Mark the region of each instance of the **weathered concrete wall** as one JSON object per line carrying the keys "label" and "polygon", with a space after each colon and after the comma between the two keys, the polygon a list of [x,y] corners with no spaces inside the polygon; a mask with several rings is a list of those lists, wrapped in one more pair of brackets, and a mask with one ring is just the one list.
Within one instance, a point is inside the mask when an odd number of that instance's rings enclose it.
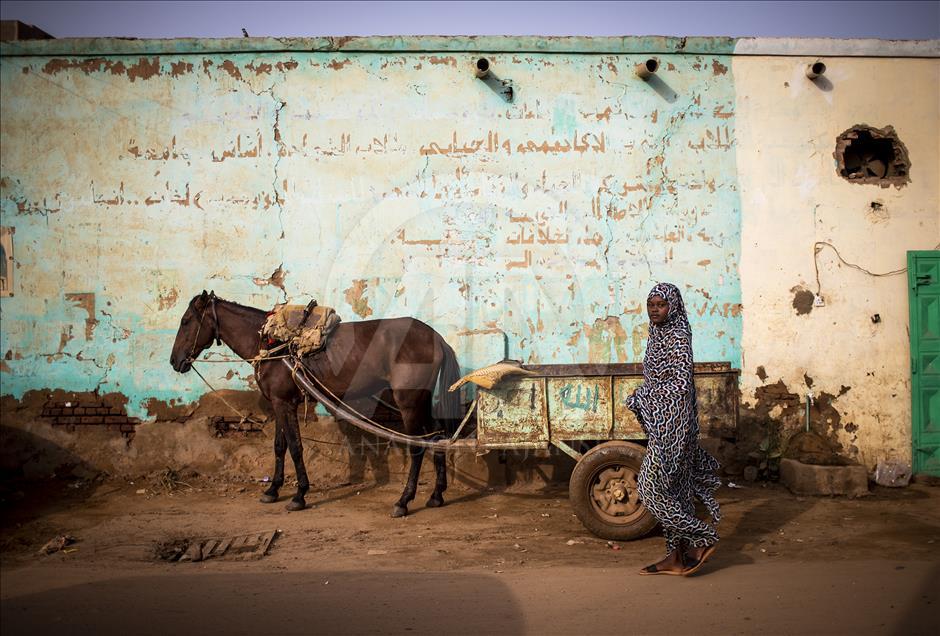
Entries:
{"label": "weathered concrete wall", "polygon": [[[910,456],[904,277],[872,279],[836,266],[830,251],[819,254],[825,307],[797,317],[791,287],[814,288],[812,242],[831,239],[847,259],[877,271],[902,267],[904,250],[934,246],[937,234],[937,65],[935,43],[846,43],[852,54],[921,55],[926,59],[839,58],[830,63],[831,91],[821,91],[802,76],[803,59],[785,42],[739,41],[744,56],[732,56],[736,42],[725,39],[391,39],[290,42],[259,40],[126,42],[106,40],[4,43],[0,68],[1,223],[15,227],[16,295],[2,299],[0,342],[2,393],[17,398],[47,388],[122,394],[130,415],[147,417],[196,400],[206,389],[196,377],[173,374],[167,360],[178,321],[190,297],[205,287],[228,299],[260,307],[315,297],[348,320],[411,314],[429,323],[454,345],[465,369],[502,358],[505,334],[510,356],[537,363],[638,361],[645,343],[644,294],[655,280],[679,282],[691,312],[697,360],[729,361],[744,369],[744,401],[757,417],[794,420],[792,403],[784,412],[760,397],[760,389],[781,379],[782,392],[803,393],[803,373],[815,378],[817,394],[851,388],[834,402],[841,439],[864,459]],[[911,183],[898,191],[847,183],[836,176],[831,155],[836,135],[855,123],[893,124],[911,153]],[[517,95],[510,105],[473,76],[473,62],[485,53],[498,77],[512,80]],[[247,365],[212,365],[209,381],[233,390],[250,386]],[[659,78],[647,83],[635,78],[633,65],[653,55],[662,63]],[[880,347],[882,367],[844,374],[852,359],[873,358],[871,347]],[[883,201],[890,217],[874,222],[865,212],[875,198]],[[754,376],[759,365],[769,374],[765,384]],[[833,351],[812,353],[816,341]],[[867,321],[877,310],[884,322]]]}
{"label": "weathered concrete wall", "polygon": [[[812,390],[818,401],[810,412],[811,429],[839,442],[847,453],[870,468],[883,459],[911,460],[911,400],[907,272],[879,278],[842,264],[833,248],[822,245],[814,263],[815,242],[829,242],[845,260],[878,274],[905,269],[907,250],[935,249],[940,241],[940,147],[940,65],[936,59],[880,59],[839,57],[827,60],[826,84],[814,84],[802,74],[811,57],[734,57],[738,125],[737,170],[743,207],[741,281],[745,317],[742,365],[743,400],[753,416],[786,423],[791,430],[805,424],[805,394]],[[910,183],[900,187],[854,184],[837,174],[834,139],[845,130],[860,123],[876,127],[893,126],[911,158]],[[813,306],[813,295],[819,292],[826,305]]]}
{"label": "weathered concrete wall", "polygon": [[476,54],[295,53],[84,58],[3,58],[3,215],[16,225],[19,293],[4,303],[3,351],[12,351],[4,390],[18,396],[28,389],[62,386],[123,392],[138,413],[148,399],[191,401],[205,390],[195,378],[174,375],[166,361],[180,314],[191,296],[205,286],[230,299],[266,308],[284,297],[301,302],[309,296],[336,307],[346,320],[413,314],[431,324],[453,343],[465,368],[501,359],[506,333],[511,355],[534,363],[639,360],[645,342],[644,293],[655,280],[681,280],[696,322],[699,359],[740,361],[739,208],[735,179],[733,89],[727,56],[662,55],[665,79],[651,86],[632,75],[638,55],[492,54],[493,71],[515,83],[517,99],[509,105],[471,74]]}

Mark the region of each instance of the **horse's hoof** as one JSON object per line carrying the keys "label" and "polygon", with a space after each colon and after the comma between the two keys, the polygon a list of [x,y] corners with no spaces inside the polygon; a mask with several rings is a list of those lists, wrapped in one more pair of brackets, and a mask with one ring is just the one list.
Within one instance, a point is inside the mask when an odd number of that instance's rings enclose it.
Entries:
{"label": "horse's hoof", "polygon": [[286,510],[291,511],[298,511],[306,509],[306,502],[302,499],[300,500],[292,499],[286,506]]}
{"label": "horse's hoof", "polygon": [[396,504],[393,509],[391,516],[393,518],[398,518],[406,516],[408,513],[407,507]]}
{"label": "horse's hoof", "polygon": [[428,500],[425,507],[432,508],[440,507],[444,505],[444,501],[443,497],[435,497],[432,495]]}
{"label": "horse's hoof", "polygon": [[277,502],[279,496],[266,493],[263,493],[259,499],[260,502],[263,503],[268,504]]}

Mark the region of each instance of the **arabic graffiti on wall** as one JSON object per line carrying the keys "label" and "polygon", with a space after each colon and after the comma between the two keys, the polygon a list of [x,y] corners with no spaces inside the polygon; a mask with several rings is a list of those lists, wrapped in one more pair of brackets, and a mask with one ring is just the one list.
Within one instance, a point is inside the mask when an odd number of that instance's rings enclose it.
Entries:
{"label": "arabic graffiti on wall", "polygon": [[[46,387],[124,392],[132,414],[144,415],[148,399],[189,402],[206,391],[197,378],[175,375],[166,362],[180,316],[190,297],[206,288],[237,302],[262,307],[285,300],[333,305],[345,320],[411,315],[430,323],[452,343],[464,368],[484,366],[504,356],[540,363],[640,361],[645,341],[645,294],[654,281],[679,283],[691,313],[697,359],[740,362],[741,296],[738,274],[740,213],[735,161],[735,92],[728,56],[662,55],[659,84],[641,82],[633,75],[634,55],[494,54],[490,63],[517,88],[515,101],[508,104],[472,76],[473,54],[257,53],[88,59],[2,58],[3,218],[16,228],[18,275],[15,302],[3,302],[2,351],[12,351],[2,391],[15,395]],[[212,365],[209,376],[229,388],[245,388],[251,370],[246,366]],[[597,404],[574,387],[571,404]]]}

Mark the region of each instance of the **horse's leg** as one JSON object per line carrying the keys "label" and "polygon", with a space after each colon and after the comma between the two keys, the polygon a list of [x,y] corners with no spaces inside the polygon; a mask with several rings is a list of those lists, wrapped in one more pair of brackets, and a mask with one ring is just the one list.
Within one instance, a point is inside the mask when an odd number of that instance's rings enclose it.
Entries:
{"label": "horse's leg", "polygon": [[434,490],[428,500],[426,506],[431,508],[436,507],[444,506],[443,492],[447,490],[446,455],[443,451],[434,451],[433,458],[436,475],[436,481]]}
{"label": "horse's leg", "polygon": [[285,420],[284,432],[287,446],[293,461],[298,482],[298,490],[286,507],[290,511],[303,510],[306,506],[305,495],[309,488],[309,482],[304,463],[302,442],[300,438],[299,425],[296,411],[297,407],[296,403],[283,401],[279,401],[279,407],[285,410]]}
{"label": "horse's leg", "polygon": [[277,412],[276,417],[276,426],[274,443],[275,459],[275,468],[272,482],[268,488],[262,494],[260,501],[263,503],[275,503],[278,499],[278,493],[284,482],[284,467],[287,444],[281,415]]}
{"label": "horse's leg", "polygon": [[[401,412],[405,433],[411,435],[423,432],[424,428],[422,419],[423,413],[430,413],[429,407],[422,409],[423,396],[421,394],[426,392],[393,389],[394,399]],[[408,514],[407,506],[415,498],[418,479],[426,448],[420,447],[408,447],[408,451],[411,457],[411,464],[406,484],[401,496],[393,508],[392,517],[402,517]]]}
{"label": "horse's leg", "polygon": [[406,484],[401,496],[394,506],[391,516],[394,518],[406,516],[408,514],[407,505],[415,498],[417,487],[417,483],[426,448],[420,447],[409,448],[407,449],[411,456],[411,464]]}

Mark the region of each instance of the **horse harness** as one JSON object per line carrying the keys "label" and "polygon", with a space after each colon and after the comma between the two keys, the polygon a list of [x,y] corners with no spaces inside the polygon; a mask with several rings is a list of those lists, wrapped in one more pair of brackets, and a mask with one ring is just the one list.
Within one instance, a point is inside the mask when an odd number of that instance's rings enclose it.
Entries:
{"label": "horse harness", "polygon": [[209,293],[209,298],[206,305],[203,309],[195,335],[194,335],[192,348],[189,357],[190,362],[195,361],[198,338],[205,316],[211,306],[213,316],[213,324],[214,332],[213,337],[217,346],[221,346],[222,342],[220,336],[218,315],[217,317],[216,302],[217,298],[213,291]]}

